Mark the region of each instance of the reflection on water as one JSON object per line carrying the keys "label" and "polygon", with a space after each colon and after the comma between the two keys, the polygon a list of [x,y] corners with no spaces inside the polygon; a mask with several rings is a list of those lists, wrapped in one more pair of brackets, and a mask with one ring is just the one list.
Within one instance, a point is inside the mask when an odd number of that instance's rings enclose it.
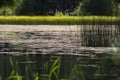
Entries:
{"label": "reflection on water", "polygon": [[[89,26],[85,25],[87,26],[77,26],[78,30],[76,31],[72,30],[64,31],[33,31],[27,32],[23,31],[16,31],[12,32],[8,31],[1,31],[0,34],[0,80],[52,80],[120,80],[120,68],[119,70],[120,65],[120,61],[119,56],[120,58],[119,52],[114,53],[110,51],[112,48],[107,46],[111,46],[111,43],[115,42],[116,36],[119,37],[119,31],[118,26],[107,26]],[[116,52],[120,49],[114,48],[113,48]],[[112,53],[114,54],[109,54]]]}

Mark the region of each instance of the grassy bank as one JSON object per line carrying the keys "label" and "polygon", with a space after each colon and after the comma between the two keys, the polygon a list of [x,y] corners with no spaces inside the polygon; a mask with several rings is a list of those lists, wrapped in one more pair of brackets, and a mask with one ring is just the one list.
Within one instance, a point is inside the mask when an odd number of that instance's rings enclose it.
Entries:
{"label": "grassy bank", "polygon": [[103,25],[105,25],[118,24],[116,25],[120,24],[120,17],[106,16],[78,16],[80,17],[76,16],[0,16],[0,24],[12,24],[27,25],[93,25],[95,24],[100,25],[98,24]]}

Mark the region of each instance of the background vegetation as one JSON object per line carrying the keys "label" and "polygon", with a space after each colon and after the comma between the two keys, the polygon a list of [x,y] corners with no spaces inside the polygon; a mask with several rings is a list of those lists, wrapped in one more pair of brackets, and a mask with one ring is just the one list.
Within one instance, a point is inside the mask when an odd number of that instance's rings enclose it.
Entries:
{"label": "background vegetation", "polygon": [[81,2],[81,7],[80,5],[81,13],[84,15],[112,15],[113,13],[114,0],[83,0],[83,2]]}
{"label": "background vegetation", "polygon": [[57,11],[58,14],[58,11],[64,15],[72,15],[70,16],[79,15],[112,15],[110,16],[115,15],[120,15],[120,4],[119,6],[120,0],[68,0],[70,1],[66,0],[0,0],[0,15],[55,15]]}

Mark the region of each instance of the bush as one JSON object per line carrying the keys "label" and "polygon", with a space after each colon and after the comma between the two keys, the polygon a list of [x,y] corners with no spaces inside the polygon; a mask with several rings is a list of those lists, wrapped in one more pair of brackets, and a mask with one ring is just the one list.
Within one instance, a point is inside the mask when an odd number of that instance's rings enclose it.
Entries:
{"label": "bush", "polygon": [[80,5],[81,5],[80,8],[83,15],[113,15],[113,12],[114,0],[83,0]]}

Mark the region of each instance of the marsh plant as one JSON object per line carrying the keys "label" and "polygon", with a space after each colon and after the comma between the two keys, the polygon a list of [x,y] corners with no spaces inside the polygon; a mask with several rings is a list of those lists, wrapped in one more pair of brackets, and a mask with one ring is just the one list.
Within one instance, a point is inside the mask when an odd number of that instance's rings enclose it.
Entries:
{"label": "marsh plant", "polygon": [[86,80],[84,70],[80,67],[79,67],[76,65],[74,65],[74,66],[71,73],[70,80]]}
{"label": "marsh plant", "polygon": [[27,53],[25,56],[25,62],[23,63],[26,63],[25,65],[24,71],[25,70],[24,72],[22,68],[21,70],[20,63],[17,59],[17,58],[13,56],[10,56],[9,60],[10,58],[10,62],[12,69],[10,70],[12,70],[8,78],[6,79],[9,80],[39,80],[39,76],[38,73],[33,71],[33,67],[32,64],[28,64],[27,63],[29,63],[30,59],[29,60],[29,56]]}
{"label": "marsh plant", "polygon": [[[11,72],[7,78],[6,80],[60,80],[60,76],[61,62],[61,57],[55,58],[57,59],[53,61],[52,60],[52,58],[51,56],[50,61],[45,62],[45,64],[43,64],[43,68],[45,73],[47,76],[46,76],[39,74],[40,73],[33,70],[33,66],[34,65],[30,64],[30,58],[29,54],[26,54],[24,58],[25,62],[22,62],[26,64],[24,66],[23,64],[24,68],[23,70],[20,66],[20,63],[18,59],[16,57],[12,56],[9,57],[10,62],[11,66]],[[53,62],[52,63],[51,65],[51,61]],[[24,70],[26,71],[23,71]]]}
{"label": "marsh plant", "polygon": [[53,63],[51,67],[50,66],[49,79],[47,80],[52,80],[52,78],[53,76],[55,80],[60,80],[60,74],[61,62],[61,58],[59,56]]}
{"label": "marsh plant", "polygon": [[10,59],[10,63],[12,67],[12,70],[9,77],[8,76],[8,80],[22,80],[22,77],[20,69],[18,65],[18,61],[14,61],[14,60],[11,56]]}
{"label": "marsh plant", "polygon": [[[60,76],[61,62],[61,57],[57,57],[54,61],[53,58],[53,56],[51,56],[49,61],[45,62],[45,65],[44,63],[43,67],[45,74],[48,74],[45,76],[41,76],[42,78],[41,79],[43,80],[47,80],[45,79],[50,80],[60,80]],[[51,63],[52,63],[52,64],[51,65]]]}
{"label": "marsh plant", "polygon": [[82,38],[82,40],[83,46],[87,46],[98,47],[107,47],[112,46],[112,44],[116,45],[115,42],[117,38],[119,35],[119,33],[118,26],[106,25],[87,25],[89,26],[86,25],[82,27],[83,32],[81,32]]}
{"label": "marsh plant", "polygon": [[[109,78],[113,79],[113,76],[115,80],[119,80],[120,76],[119,78],[120,70],[119,71],[120,63],[120,58],[119,60],[120,54],[116,53],[113,54],[108,54],[103,56],[105,57],[101,57],[101,58],[98,65],[95,67],[89,67],[89,64],[84,65],[83,63],[81,64],[74,64],[72,68],[71,68],[72,70],[70,71],[70,75],[67,77],[60,76],[64,74],[65,73],[61,73],[62,67],[63,66],[65,66],[65,64],[63,65],[61,62],[61,57],[58,56],[56,59],[52,57],[50,57],[50,59],[44,63],[41,65],[43,65],[42,68],[44,72],[41,75],[41,72],[34,71],[34,66],[36,65],[34,65],[29,61],[31,61],[30,56],[29,54],[25,55],[23,59],[26,61],[22,62],[22,66],[20,63],[19,59],[16,58],[18,57],[11,56],[9,59],[11,66],[11,73],[10,71],[9,76],[6,77],[6,80],[86,80],[90,79],[95,80],[106,80],[106,78],[109,79]],[[1,79],[3,79],[2,76]]]}

